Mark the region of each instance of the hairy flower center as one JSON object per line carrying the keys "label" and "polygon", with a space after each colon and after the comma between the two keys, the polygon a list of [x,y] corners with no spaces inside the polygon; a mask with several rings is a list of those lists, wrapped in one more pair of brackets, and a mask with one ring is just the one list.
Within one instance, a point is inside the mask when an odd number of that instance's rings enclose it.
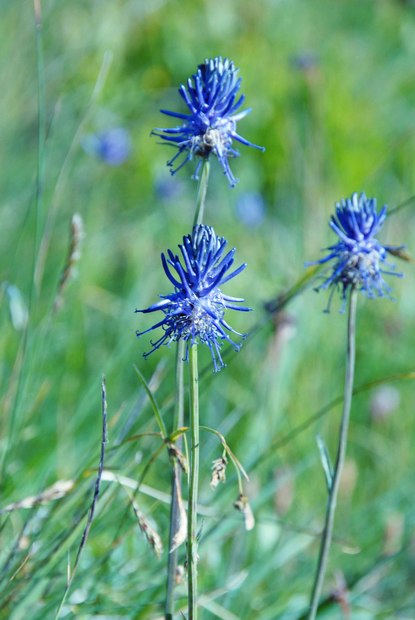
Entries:
{"label": "hairy flower center", "polygon": [[345,266],[340,276],[343,282],[355,285],[363,284],[368,279],[376,279],[379,275],[379,252],[373,250],[369,253],[360,252],[353,255],[346,253],[344,257],[347,261]]}
{"label": "hairy flower center", "polygon": [[182,305],[183,312],[181,312],[175,316],[175,331],[185,340],[199,336],[202,341],[211,337],[217,329],[215,323],[220,322],[224,315],[225,308],[221,292],[217,290],[213,294],[200,298],[195,295],[193,300],[187,300]]}
{"label": "hairy flower center", "polygon": [[208,157],[213,152],[220,157],[224,155],[231,143],[231,139],[227,132],[222,129],[209,127],[202,135],[194,136],[192,139],[192,152],[202,157]]}

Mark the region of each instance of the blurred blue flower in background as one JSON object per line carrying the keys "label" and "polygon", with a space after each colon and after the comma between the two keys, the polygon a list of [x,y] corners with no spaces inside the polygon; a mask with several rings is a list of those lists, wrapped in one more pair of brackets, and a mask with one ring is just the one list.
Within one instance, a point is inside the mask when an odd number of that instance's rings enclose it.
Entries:
{"label": "blurred blue flower in background", "polygon": [[262,151],[264,148],[251,143],[236,132],[236,123],[249,113],[250,109],[238,112],[244,101],[244,95],[238,95],[241,81],[233,62],[226,58],[219,57],[212,59],[206,59],[204,63],[199,65],[197,71],[187,82],[187,86],[181,85],[178,91],[190,111],[185,114],[162,109],[162,113],[181,120],[183,124],[174,128],[158,128],[151,132],[177,148],[177,153],[167,163],[173,175],[196,155],[201,158],[196,167],[194,178],[197,178],[203,158],[208,158],[212,152],[217,157],[232,188],[237,182],[229,166],[228,158],[239,156],[239,152],[233,148],[233,140]]}
{"label": "blurred blue flower in background", "polygon": [[319,68],[319,60],[317,56],[314,52],[309,51],[305,51],[295,55],[290,58],[290,63],[293,69],[307,73]]}
{"label": "blurred blue flower in background", "polygon": [[161,346],[181,339],[186,342],[186,359],[188,359],[188,347],[196,343],[201,342],[207,345],[211,353],[215,372],[224,366],[220,351],[223,341],[230,343],[236,351],[241,347],[231,339],[228,332],[243,336],[228,325],[224,318],[225,309],[247,311],[251,309],[240,305],[245,299],[231,297],[222,293],[220,287],[245,269],[245,263],[229,273],[234,261],[235,247],[224,255],[227,242],[224,238],[217,236],[211,227],[203,225],[193,227],[192,234],[185,236],[179,248],[182,256],[176,255],[170,250],[160,256],[166,275],[176,290],[169,295],[160,296],[161,300],[148,308],[135,312],[149,313],[161,310],[165,315],[158,323],[143,332],[137,331],[137,337],[161,327],[165,333],[156,341],[151,343],[153,348],[145,355],[145,358]]}
{"label": "blurred blue flower in background", "polygon": [[157,176],[154,183],[154,187],[155,193],[158,199],[163,202],[169,202],[173,200],[177,199],[181,197],[183,193],[185,188],[184,183],[178,181],[168,176],[165,175],[161,176]]}
{"label": "blurred blue flower in background", "polygon": [[94,155],[110,166],[118,166],[122,164],[127,160],[131,153],[132,146],[130,137],[127,131],[122,128],[113,128],[96,134],[92,134],[85,137],[82,143],[84,150],[89,154]]}
{"label": "blurred blue flower in background", "polygon": [[236,202],[236,212],[239,219],[249,228],[256,228],[264,221],[265,213],[265,206],[263,196],[258,192],[246,192],[239,195]]}
{"label": "blurred blue flower in background", "polygon": [[[364,193],[355,193],[350,197],[336,204],[336,214],[331,217],[330,226],[340,239],[338,243],[326,249],[330,251],[327,257],[310,264],[324,264],[334,260],[331,274],[319,288],[326,289],[333,286],[329,301],[328,312],[333,292],[340,286],[342,290],[343,310],[346,302],[348,291],[353,288],[360,290],[369,298],[385,296],[389,297],[391,289],[383,279],[383,275],[392,275],[402,277],[401,273],[396,273],[393,266],[386,261],[387,253],[396,251],[401,248],[382,245],[375,237],[382,227],[386,218],[387,207],[383,206],[378,214],[377,209],[376,198],[367,199]],[[387,267],[386,271],[383,266]]]}

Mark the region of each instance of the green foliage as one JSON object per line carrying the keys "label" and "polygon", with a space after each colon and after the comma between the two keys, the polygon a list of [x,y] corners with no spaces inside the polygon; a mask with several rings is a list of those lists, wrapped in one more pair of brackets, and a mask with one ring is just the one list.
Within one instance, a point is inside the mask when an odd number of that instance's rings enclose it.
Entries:
{"label": "green foliage", "polygon": [[[127,0],[123,2],[42,2],[45,142],[41,199],[36,210],[36,180],[38,164],[38,75],[34,18],[31,3],[6,0],[0,10],[0,48],[4,82],[0,104],[2,179],[0,381],[1,508],[40,494],[61,479],[74,481],[72,489],[40,506],[33,501],[0,514],[0,617],[9,620],[55,618],[79,546],[93,494],[101,441],[101,374],[107,378],[109,437],[102,490],[91,531],[61,617],[158,619],[162,616],[168,533],[170,465],[147,394],[151,389],[169,434],[174,404],[174,349],[163,349],[144,362],[145,340],[134,337],[146,320],[133,309],[147,307],[165,284],[159,254],[190,232],[196,188],[186,168],[172,180],[177,193],[169,200],[157,195],[156,184],[170,180],[165,164],[170,152],[148,134],[162,123],[158,108],[176,107],[176,89],[206,56],[230,56],[240,69],[250,114],[243,122],[243,136],[267,148],[265,155],[245,149],[232,167],[240,182],[234,191],[213,161],[205,217],[249,265],[231,294],[244,296],[256,315],[234,316],[235,329],[257,327],[237,355],[229,353],[227,368],[217,375],[204,371],[201,382],[201,424],[218,430],[251,478],[248,491],[257,526],[248,533],[232,505],[238,495],[238,478],[229,466],[226,484],[210,489],[211,462],[224,452],[220,440],[210,433],[202,433],[200,502],[203,524],[199,546],[202,618],[300,620],[307,606],[326,501],[326,487],[315,436],[320,433],[333,459],[340,409],[339,404],[307,426],[305,422],[343,392],[345,317],[337,313],[337,300],[327,317],[325,296],[302,287],[277,317],[266,312],[262,304],[291,288],[304,274],[304,262],[317,259],[332,239],[327,223],[335,201],[360,190],[393,207],[415,194],[414,83],[415,11],[410,2],[360,0],[319,1]],[[358,392],[353,402],[347,473],[340,495],[322,619],[340,619],[341,609],[333,597],[338,569],[345,576],[353,620],[414,617],[414,456],[413,376],[401,376],[413,370],[415,285],[412,262],[401,263],[406,278],[392,282],[397,302],[360,300],[358,311],[356,385],[369,387]],[[133,140],[133,155],[120,167],[111,167],[82,150],[84,136],[114,126],[126,126]],[[85,232],[75,276],[67,280],[60,309],[53,308],[70,245],[70,225],[74,212],[82,216]],[[381,240],[415,250],[413,203],[390,217]],[[251,229],[236,217],[237,196],[252,190],[263,193],[267,209],[263,224]],[[140,529],[130,501],[134,485],[143,478],[135,503],[161,536],[166,551],[158,561]],[[389,415],[379,416],[373,401],[377,386],[370,383],[393,376],[384,382],[395,387],[400,401]],[[13,324],[7,284],[17,287],[30,314],[27,330]],[[299,69],[298,57],[311,53],[315,63]],[[34,271],[35,228],[42,254]],[[185,610],[185,585],[178,585],[178,606]],[[212,364],[201,351],[201,368]],[[134,365],[146,379],[139,381]]]}

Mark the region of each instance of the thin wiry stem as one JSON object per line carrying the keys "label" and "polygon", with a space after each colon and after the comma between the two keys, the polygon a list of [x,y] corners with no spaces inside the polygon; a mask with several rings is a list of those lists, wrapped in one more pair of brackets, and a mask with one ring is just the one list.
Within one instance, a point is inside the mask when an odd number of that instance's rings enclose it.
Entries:
{"label": "thin wiry stem", "polygon": [[33,299],[37,295],[35,273],[39,242],[43,207],[43,197],[45,158],[45,143],[46,135],[44,67],[42,32],[42,14],[40,0],[33,0],[36,48],[37,98],[37,165],[35,199],[35,220],[33,254],[33,271],[28,300],[28,312],[29,320],[23,332],[19,354],[16,360],[17,376],[17,385],[8,424],[9,426],[5,441],[5,446],[0,457],[0,479],[4,479],[10,449],[12,448],[16,432],[18,412],[23,392],[24,371],[27,361],[27,352],[29,348],[29,331],[32,321]]}
{"label": "thin wiry stem", "polygon": [[353,390],[355,359],[355,338],[357,295],[357,289],[352,289],[349,301],[347,340],[346,371],[343,406],[337,454],[327,504],[325,522],[322,537],[317,568],[314,581],[307,620],[314,620],[316,617],[325,574],[332,537],[334,520],[338,491],[343,467],[346,453],[347,438]]}
{"label": "thin wiry stem", "polygon": [[45,104],[45,93],[44,70],[42,35],[42,16],[40,0],[34,0],[35,29],[36,35],[36,55],[38,96],[38,141],[36,190],[35,207],[35,225],[33,269],[32,287],[29,302],[29,307],[31,307],[33,294],[38,292],[36,277],[36,265],[39,247],[40,234],[43,204],[45,145],[46,135]]}
{"label": "thin wiry stem", "polygon": [[188,620],[197,620],[197,563],[198,559],[197,548],[197,512],[198,490],[199,466],[199,410],[198,365],[197,344],[193,344],[190,348],[190,432],[191,436],[190,455],[190,477],[188,507],[188,525],[187,548],[188,578]]}
{"label": "thin wiry stem", "polygon": [[87,125],[94,111],[97,102],[105,84],[110,68],[112,60],[112,53],[107,50],[104,54],[101,66],[89,101],[83,116],[75,132],[59,173],[57,179],[46,218],[45,224],[42,237],[39,241],[39,249],[37,255],[34,278],[37,288],[41,287],[45,265],[59,206],[61,204],[64,191],[71,169],[75,154]]}
{"label": "thin wiry stem", "polygon": [[[174,538],[179,527],[179,498],[181,479],[181,467],[175,458],[173,464],[171,490],[171,505],[168,556],[167,575],[167,588],[165,610],[165,620],[173,620],[174,612],[174,590],[175,586],[178,557],[178,549],[173,549]],[[176,398],[173,431],[184,426],[184,372],[185,340],[179,340],[177,344],[176,373]],[[181,449],[182,440],[180,436],[176,442],[178,449]]]}
{"label": "thin wiry stem", "polygon": [[[167,588],[165,610],[165,620],[172,620],[174,612],[174,593],[177,565],[178,549],[173,547],[173,542],[179,527],[179,497],[181,493],[181,469],[176,459],[173,463],[169,542],[168,568],[167,575]],[[176,374],[176,400],[174,426],[173,431],[184,425],[184,388],[183,363],[185,356],[185,342],[179,339],[177,349]],[[205,203],[209,179],[210,163],[208,159],[203,159],[198,188],[193,226],[200,225],[203,221]],[[192,606],[190,602],[191,598],[196,606],[196,584],[197,568],[194,564],[194,572],[189,578],[189,611]],[[196,523],[196,508],[192,511],[190,504],[191,500],[189,496],[188,535],[188,550],[189,558],[191,545],[189,532],[192,528],[191,522],[194,517],[193,533],[195,537]],[[194,505],[196,507],[197,501],[198,462],[199,458],[197,440],[197,467],[195,471],[191,464],[191,476],[196,473],[196,485]],[[196,356],[196,382],[198,382],[197,369],[197,350],[191,352],[191,360]],[[181,438],[176,442],[181,450]],[[197,434],[199,433],[198,426],[198,412],[197,415]],[[193,380],[191,386],[191,393],[193,393]],[[198,408],[198,395],[195,401]],[[196,350],[196,344],[190,348]],[[194,594],[190,595],[191,586]],[[194,401],[191,399],[191,408]],[[192,451],[192,463],[194,462]],[[188,618],[194,618],[191,614]],[[191,421],[192,431],[193,433],[193,426]],[[189,567],[189,576],[191,571]],[[193,376],[191,368],[191,376]]]}
{"label": "thin wiry stem", "polygon": [[101,386],[101,399],[102,421],[102,427],[101,446],[100,457],[97,475],[94,488],[94,492],[92,502],[90,507],[87,521],[77,553],[72,573],[68,579],[64,594],[54,620],[59,618],[77,570],[81,554],[86,544],[94,517],[96,505],[98,501],[100,491],[102,476],[104,465],[105,453],[106,445],[108,440],[107,431],[107,409],[106,386],[105,378],[103,375]]}
{"label": "thin wiry stem", "polygon": [[205,203],[206,197],[209,178],[210,167],[210,163],[208,159],[204,159],[202,165],[199,184],[197,197],[195,214],[194,219],[193,226],[200,225],[203,221]]}

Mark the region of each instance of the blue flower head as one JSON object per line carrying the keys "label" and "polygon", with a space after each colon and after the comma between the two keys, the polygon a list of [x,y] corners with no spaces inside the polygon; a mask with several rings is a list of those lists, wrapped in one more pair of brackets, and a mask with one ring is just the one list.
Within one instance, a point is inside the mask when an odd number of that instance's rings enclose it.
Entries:
{"label": "blue flower head", "polygon": [[259,192],[244,192],[237,199],[235,207],[236,207],[236,213],[239,219],[249,228],[256,228],[263,223],[265,216],[265,205],[263,197]]}
{"label": "blue flower head", "polygon": [[97,134],[92,134],[83,139],[83,149],[89,154],[94,155],[110,166],[118,166],[122,164],[127,160],[131,153],[131,141],[128,132],[122,128],[112,128]]}
{"label": "blue flower head", "polygon": [[186,361],[189,347],[200,341],[208,346],[212,356],[215,372],[224,366],[220,351],[223,341],[230,343],[236,351],[241,347],[230,338],[229,332],[243,336],[230,327],[224,318],[226,309],[247,311],[251,309],[239,305],[245,300],[225,295],[220,287],[245,269],[246,263],[231,271],[234,260],[235,248],[224,254],[227,242],[224,238],[217,236],[211,227],[203,225],[194,226],[192,234],[183,237],[183,244],[179,246],[181,256],[175,254],[170,250],[161,255],[162,264],[167,277],[174,287],[174,293],[161,296],[161,300],[148,308],[137,312],[148,313],[160,311],[164,314],[163,318],[151,328],[141,332],[137,330],[137,337],[160,327],[164,330],[163,335],[152,344],[152,348],[145,356],[145,358],[161,346],[181,339],[186,342]]}
{"label": "blue flower head", "polygon": [[239,156],[239,152],[233,148],[233,141],[264,151],[263,147],[255,145],[238,134],[236,128],[237,122],[249,113],[250,109],[239,111],[244,101],[244,95],[238,95],[241,81],[233,62],[225,58],[217,57],[213,59],[206,59],[204,63],[199,65],[197,71],[187,82],[187,86],[181,85],[178,91],[189,111],[185,114],[161,109],[162,113],[180,120],[182,124],[174,128],[158,128],[151,132],[177,148],[177,153],[167,163],[173,175],[196,155],[200,157],[194,175],[196,179],[203,159],[207,159],[212,153],[217,157],[232,188],[237,182],[230,168],[228,158]]}
{"label": "blue flower head", "polygon": [[336,204],[336,214],[331,217],[330,226],[339,238],[339,242],[326,249],[330,252],[325,258],[310,264],[323,264],[333,261],[331,273],[319,288],[323,289],[332,288],[327,311],[329,307],[333,293],[340,285],[344,309],[349,290],[355,288],[363,292],[368,298],[388,296],[392,288],[383,280],[383,275],[403,276],[394,271],[394,266],[387,262],[387,253],[398,249],[393,247],[382,245],[375,237],[382,227],[386,218],[387,207],[383,206],[379,213],[377,212],[376,199],[372,198],[368,199],[364,193],[355,193],[350,197]]}

